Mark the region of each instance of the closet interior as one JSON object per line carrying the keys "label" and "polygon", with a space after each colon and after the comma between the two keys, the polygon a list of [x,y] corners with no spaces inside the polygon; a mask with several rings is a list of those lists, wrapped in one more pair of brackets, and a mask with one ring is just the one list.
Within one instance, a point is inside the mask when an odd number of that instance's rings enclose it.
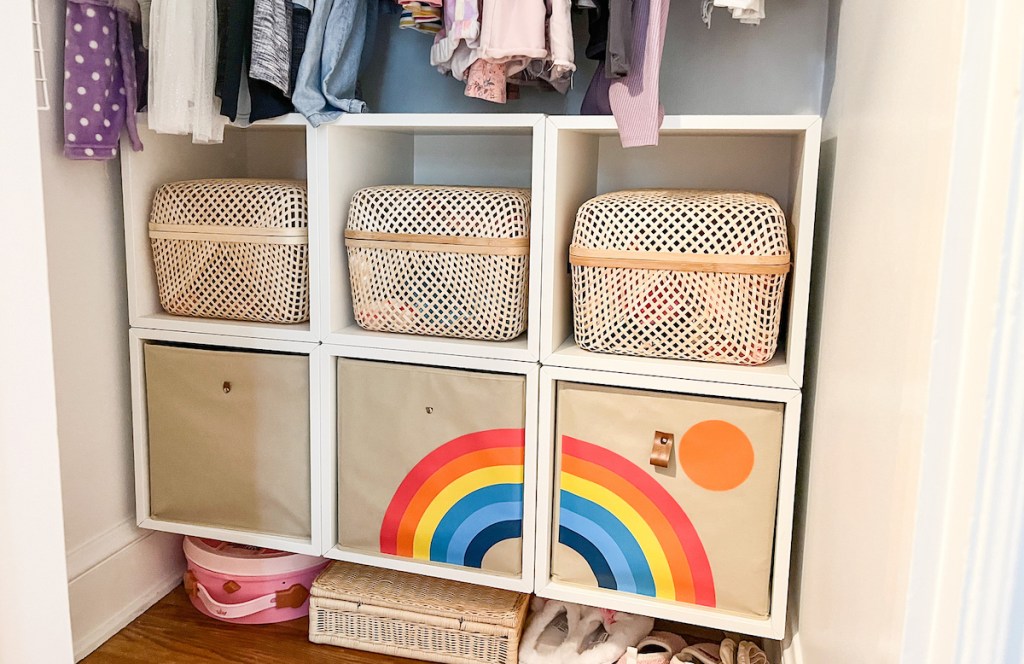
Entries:
{"label": "closet interior", "polygon": [[[574,71],[561,82],[509,80],[503,105],[468,96],[466,81],[439,73],[431,61],[432,21],[415,19],[436,3],[409,3],[389,14],[381,0],[365,3],[367,34],[356,88],[368,111],[318,117],[295,111],[250,123],[243,116],[225,125],[220,143],[154,131],[145,110],[136,115],[141,152],[123,136],[116,162],[87,165],[106,217],[77,232],[100,233],[106,240],[100,260],[122,262],[125,272],[83,277],[91,296],[117,312],[121,338],[96,341],[98,356],[125,368],[108,408],[124,432],[104,431],[126,468],[110,479],[125,489],[102,532],[68,539],[69,552],[86,547],[127,558],[150,531],[226,542],[536,596],[756,639],[777,663],[800,621],[801,570],[808,540],[822,556],[824,530],[808,531],[806,496],[824,480],[809,464],[821,310],[822,233],[836,154],[821,142],[835,141],[826,119],[835,75],[838,4],[803,0],[769,5],[760,25],[743,24],[721,8],[705,23],[709,2],[675,2],[669,15],[660,72],[660,98],[665,114],[653,144],[631,148],[617,116],[578,114],[589,84],[606,64],[588,56],[587,9],[574,5],[566,27],[575,38]],[[784,277],[775,349],[756,362],[707,361],[737,350],[712,341],[703,358],[658,356],[650,340],[638,340],[636,352],[599,352],[578,339],[584,302],[575,254],[580,210],[600,197],[621,192],[745,192],[772,199],[784,217],[785,257],[775,261]],[[277,231],[277,242],[304,246],[308,315],[289,323],[169,313],[154,255],[155,229],[154,200],[164,185],[197,180],[283,182],[304,192],[306,222],[296,233]],[[395,251],[448,251],[415,247],[417,233],[353,233],[354,198],[369,188],[413,188],[436,204],[446,187],[516,191],[529,202],[524,238],[492,242],[483,254],[519,256],[525,264],[524,329],[502,339],[372,330],[367,318],[433,316],[449,323],[487,311],[490,300],[436,312],[425,296],[433,286],[406,272],[368,309],[357,302],[357,288],[374,289],[390,266],[357,264],[359,242],[406,243]],[[79,611],[75,656],[84,657],[180,582],[184,568],[178,536],[159,541],[163,559],[147,576],[146,592],[121,592],[118,612]],[[469,434],[509,431],[507,440],[474,443],[502,449],[501,461],[467,461],[428,507],[400,503],[434,451]],[[684,307],[653,281],[639,286],[645,305],[628,304],[627,287],[616,282],[624,320],[657,336]],[[451,526],[463,498],[511,490]],[[725,423],[708,459],[695,452],[708,422]],[[63,40],[61,18],[55,10],[42,21],[48,48]],[[720,316],[732,294],[723,290],[702,300],[709,318]],[[89,495],[91,479],[66,479],[65,502]],[[655,464],[651,436],[673,446],[667,466]],[[751,254],[757,239],[742,235],[725,254]],[[755,319],[771,306],[751,294],[746,314]],[[641,229],[632,243],[605,253],[644,251]],[[54,153],[45,165],[73,174]],[[266,264],[242,262],[233,267],[258,273]],[[475,249],[450,251],[456,260],[488,242],[466,242]],[[724,432],[741,431],[736,448]],[[85,444],[70,433],[62,446]]]}

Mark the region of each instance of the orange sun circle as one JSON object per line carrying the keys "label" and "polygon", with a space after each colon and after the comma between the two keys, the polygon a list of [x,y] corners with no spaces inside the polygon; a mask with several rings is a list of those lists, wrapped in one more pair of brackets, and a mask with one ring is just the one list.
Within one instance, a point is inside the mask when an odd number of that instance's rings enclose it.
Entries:
{"label": "orange sun circle", "polygon": [[699,486],[712,491],[729,491],[739,486],[750,476],[754,463],[754,449],[747,435],[735,425],[721,420],[705,420],[692,426],[681,438],[677,456],[686,475]]}

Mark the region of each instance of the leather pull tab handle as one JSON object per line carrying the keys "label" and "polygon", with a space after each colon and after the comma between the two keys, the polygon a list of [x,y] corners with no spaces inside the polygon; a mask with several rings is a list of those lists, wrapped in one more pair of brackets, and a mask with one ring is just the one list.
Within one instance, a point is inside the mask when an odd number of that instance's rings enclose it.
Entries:
{"label": "leather pull tab handle", "polygon": [[674,434],[659,431],[655,431],[650,459],[650,463],[655,466],[665,468],[669,467],[669,462],[674,444]]}

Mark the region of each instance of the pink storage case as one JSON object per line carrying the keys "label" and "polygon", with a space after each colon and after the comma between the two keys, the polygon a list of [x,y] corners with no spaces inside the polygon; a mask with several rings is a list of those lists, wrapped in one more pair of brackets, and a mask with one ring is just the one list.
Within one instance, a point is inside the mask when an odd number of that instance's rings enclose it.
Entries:
{"label": "pink storage case", "polygon": [[183,547],[187,563],[187,570],[184,575],[185,588],[194,606],[205,615],[228,622],[243,624],[263,624],[287,621],[307,616],[309,591],[315,578],[329,561],[317,557],[294,554],[258,547],[241,545],[210,539],[184,537]]}

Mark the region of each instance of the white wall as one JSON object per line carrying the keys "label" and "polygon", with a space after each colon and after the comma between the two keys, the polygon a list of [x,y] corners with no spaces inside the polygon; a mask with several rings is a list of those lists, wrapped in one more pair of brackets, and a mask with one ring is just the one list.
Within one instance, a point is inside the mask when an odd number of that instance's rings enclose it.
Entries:
{"label": "white wall", "polygon": [[[68,570],[76,653],[108,636],[112,625],[117,629],[156,593],[165,591],[180,565],[174,555],[177,539],[161,535],[144,543],[151,533],[135,528],[127,337],[127,313],[119,161],[95,162],[70,161],[63,157],[63,76],[64,2],[42,2],[41,18],[52,110],[39,113],[53,328],[53,340]],[[115,578],[126,575],[116,592],[97,586],[96,577]]]}
{"label": "white wall", "polygon": [[0,52],[5,66],[4,87],[9,97],[0,108],[0,123],[5,127],[4,158],[0,163],[0,197],[4,201],[6,222],[0,248],[0,310],[5,312],[4,324],[0,325],[0,569],[5,571],[3,586],[7,601],[0,602],[0,663],[43,662],[61,663],[71,659],[71,639],[65,571],[53,370],[51,348],[41,174],[36,131],[34,76],[31,46],[30,3],[12,5],[0,26]]}
{"label": "white wall", "polygon": [[948,203],[951,150],[963,19],[961,3],[951,1],[935,3],[852,0],[834,4],[835,78],[825,122],[808,377],[804,441],[802,526],[796,549],[803,552],[795,564],[798,649],[805,663],[900,662],[928,381],[943,223]]}

